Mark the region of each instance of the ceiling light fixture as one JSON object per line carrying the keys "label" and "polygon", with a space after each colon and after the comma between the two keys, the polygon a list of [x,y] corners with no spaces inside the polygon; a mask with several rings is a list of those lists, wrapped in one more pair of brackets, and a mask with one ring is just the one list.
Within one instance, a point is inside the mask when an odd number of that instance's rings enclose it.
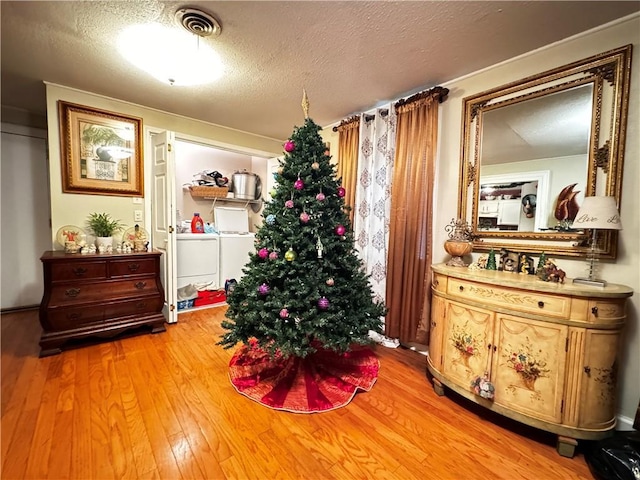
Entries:
{"label": "ceiling light fixture", "polygon": [[208,46],[200,41],[202,37],[217,36],[221,33],[220,23],[209,14],[190,8],[180,8],[175,15],[176,21],[183,27],[184,31],[157,24],[135,25],[128,28],[121,33],[118,39],[118,50],[129,61],[163,83],[179,86],[185,86],[209,83],[220,77],[225,69],[218,54]]}

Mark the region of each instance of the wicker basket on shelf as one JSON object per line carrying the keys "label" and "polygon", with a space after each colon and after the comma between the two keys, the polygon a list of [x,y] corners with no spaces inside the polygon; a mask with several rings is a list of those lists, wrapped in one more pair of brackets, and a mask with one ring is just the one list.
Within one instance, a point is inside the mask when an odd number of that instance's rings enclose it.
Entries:
{"label": "wicker basket on shelf", "polygon": [[220,198],[226,197],[229,190],[229,187],[203,186],[189,186],[190,193],[194,197]]}

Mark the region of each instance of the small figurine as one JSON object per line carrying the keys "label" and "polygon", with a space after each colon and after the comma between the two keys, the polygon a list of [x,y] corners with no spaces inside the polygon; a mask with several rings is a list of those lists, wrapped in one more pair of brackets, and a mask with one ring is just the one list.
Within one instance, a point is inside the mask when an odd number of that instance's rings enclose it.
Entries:
{"label": "small figurine", "polygon": [[483,376],[479,376],[472,380],[471,385],[470,385],[474,393],[475,394],[481,397],[489,400],[493,400],[495,393],[495,388],[493,384],[489,381],[488,371]]}
{"label": "small figurine", "polygon": [[566,276],[566,274],[563,270],[559,269],[551,259],[546,259],[543,267],[538,269],[537,275],[541,280],[549,282],[563,283]]}

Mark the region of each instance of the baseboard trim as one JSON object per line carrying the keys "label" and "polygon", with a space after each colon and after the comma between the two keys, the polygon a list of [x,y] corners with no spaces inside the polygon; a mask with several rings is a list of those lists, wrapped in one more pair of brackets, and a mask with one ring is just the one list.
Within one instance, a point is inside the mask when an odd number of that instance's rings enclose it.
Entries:
{"label": "baseboard trim", "polygon": [[619,431],[627,431],[634,430],[633,426],[633,422],[634,422],[633,418],[628,417],[621,415],[619,415],[615,418],[617,418],[616,428],[615,429]]}
{"label": "baseboard trim", "polygon": [[5,314],[21,312],[29,311],[33,310],[37,310],[39,309],[39,305],[34,305],[30,306],[16,307],[10,308],[0,309],[0,314]]}

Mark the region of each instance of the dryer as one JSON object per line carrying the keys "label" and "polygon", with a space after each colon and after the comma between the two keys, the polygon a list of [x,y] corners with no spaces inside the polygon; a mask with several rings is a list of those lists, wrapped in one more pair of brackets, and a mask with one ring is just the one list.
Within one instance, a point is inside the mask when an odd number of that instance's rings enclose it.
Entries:
{"label": "dryer", "polygon": [[249,231],[249,218],[247,208],[218,207],[214,207],[214,219],[216,228],[219,232],[220,250],[219,273],[219,282],[222,287],[227,279],[234,279],[239,281],[243,274],[242,270],[248,262],[250,253],[255,250],[255,234]]}

